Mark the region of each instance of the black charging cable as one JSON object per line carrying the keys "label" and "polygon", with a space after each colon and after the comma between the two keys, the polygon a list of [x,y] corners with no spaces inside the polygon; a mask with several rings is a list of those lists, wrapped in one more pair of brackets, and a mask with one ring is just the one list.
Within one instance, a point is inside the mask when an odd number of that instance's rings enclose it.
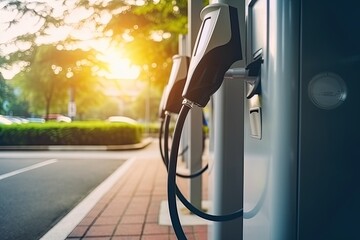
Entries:
{"label": "black charging cable", "polygon": [[[162,116],[160,119],[160,124],[158,140],[159,144],[159,149],[161,156],[162,159],[167,169],[167,161],[165,161],[165,158],[162,144],[163,140],[162,135],[163,137],[163,131],[164,125],[165,113],[163,118]],[[187,145],[182,151],[182,152],[177,155],[180,156],[181,156],[185,154],[185,153],[189,148]]]}
{"label": "black charging cable", "polygon": [[159,136],[158,135],[159,148],[160,154],[163,161],[165,164],[165,158],[162,145],[162,140],[163,130],[164,122],[164,118],[161,118],[160,121]]}
{"label": "black charging cable", "polygon": [[[164,130],[164,153],[161,153],[161,154],[165,167],[168,168],[169,156],[169,147],[168,149],[169,143],[168,144],[169,134],[169,128],[171,117],[172,116],[168,113],[165,113],[165,117],[163,125],[162,123]],[[183,178],[194,178],[199,176],[203,174],[208,168],[208,162],[203,168],[191,174],[186,174],[176,173],[176,176]],[[161,136],[160,135],[159,140],[160,145],[162,141]],[[160,133],[162,134],[163,131],[161,129]],[[162,147],[159,148],[162,149]]]}
{"label": "black charging cable", "polygon": [[183,105],[181,109],[175,126],[172,145],[170,155],[170,159],[168,165],[168,183],[167,187],[168,195],[168,204],[170,216],[175,233],[178,239],[183,240],[187,239],[181,225],[179,214],[177,209],[176,196],[178,196],[179,200],[192,212],[202,218],[212,221],[229,221],[243,216],[243,210],[241,209],[230,214],[224,215],[211,215],[204,212],[198,209],[187,200],[178,188],[176,182],[176,176],[177,160],[180,142],[182,130],[184,125],[185,120],[189,111],[192,109],[193,103],[185,99],[183,102]]}

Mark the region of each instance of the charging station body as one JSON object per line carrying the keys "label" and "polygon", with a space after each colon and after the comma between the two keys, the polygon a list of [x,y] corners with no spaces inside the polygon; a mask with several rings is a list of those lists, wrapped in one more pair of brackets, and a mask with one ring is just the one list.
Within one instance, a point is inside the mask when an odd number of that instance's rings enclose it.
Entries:
{"label": "charging station body", "polygon": [[360,125],[358,121],[360,97],[356,90],[360,88],[359,74],[360,64],[360,19],[358,15],[358,1],[352,0],[342,3],[323,0],[316,1],[306,0],[255,0],[247,2],[247,31],[248,35],[247,56],[248,62],[260,56],[264,60],[261,70],[261,89],[260,93],[245,101],[244,158],[244,213],[243,240],[268,239],[284,240],[295,239],[359,239],[358,218],[360,212],[360,153],[357,140],[360,133]]}

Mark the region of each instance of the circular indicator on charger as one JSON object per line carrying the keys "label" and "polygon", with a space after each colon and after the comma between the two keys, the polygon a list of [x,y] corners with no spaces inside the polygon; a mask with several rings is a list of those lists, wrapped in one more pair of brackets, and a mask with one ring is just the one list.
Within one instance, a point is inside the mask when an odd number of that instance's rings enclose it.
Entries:
{"label": "circular indicator on charger", "polygon": [[314,105],[322,109],[330,110],[335,108],[341,105],[345,101],[347,94],[347,90],[346,85],[343,79],[338,75],[330,72],[326,72],[317,75],[312,78],[309,84],[308,90],[309,96]]}

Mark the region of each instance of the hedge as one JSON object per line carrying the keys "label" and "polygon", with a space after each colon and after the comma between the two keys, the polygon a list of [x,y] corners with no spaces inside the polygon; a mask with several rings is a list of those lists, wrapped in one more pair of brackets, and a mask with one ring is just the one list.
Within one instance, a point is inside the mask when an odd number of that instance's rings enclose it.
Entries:
{"label": "hedge", "polygon": [[133,125],[121,123],[91,122],[74,122],[72,123],[46,123],[42,124],[32,123],[16,125],[0,125],[0,145],[6,146],[13,145],[115,145],[134,144],[142,141],[143,125]]}

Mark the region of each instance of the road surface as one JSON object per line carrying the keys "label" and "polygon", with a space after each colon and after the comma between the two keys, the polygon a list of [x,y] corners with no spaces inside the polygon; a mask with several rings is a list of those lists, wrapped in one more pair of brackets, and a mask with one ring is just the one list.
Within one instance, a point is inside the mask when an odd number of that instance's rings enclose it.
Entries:
{"label": "road surface", "polygon": [[128,153],[114,152],[54,152],[50,151],[44,152],[0,152],[0,239],[4,240],[23,239],[38,239],[43,235],[103,181],[124,163],[132,155]]}

